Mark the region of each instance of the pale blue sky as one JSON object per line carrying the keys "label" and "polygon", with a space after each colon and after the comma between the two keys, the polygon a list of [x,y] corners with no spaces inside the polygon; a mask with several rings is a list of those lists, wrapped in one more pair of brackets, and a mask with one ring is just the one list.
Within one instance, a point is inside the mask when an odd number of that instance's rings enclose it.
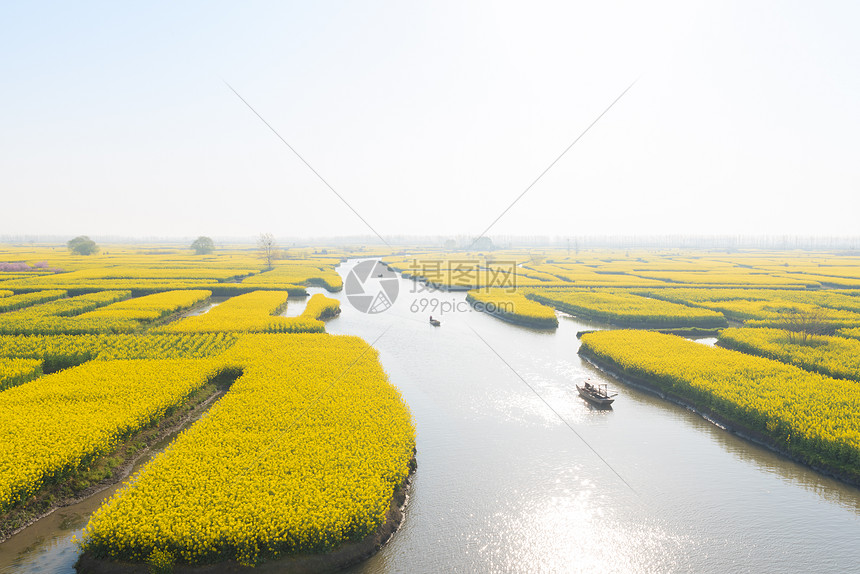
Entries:
{"label": "pale blue sky", "polygon": [[3,3],[0,7],[0,135],[0,176],[3,190],[1,234],[74,234],[140,236],[254,236],[265,231],[284,237],[369,234],[366,228],[223,84],[228,82],[382,234],[474,234],[483,230],[634,79],[639,82],[492,230],[491,234],[544,235],[703,233],[859,234],[860,192],[860,5],[854,2],[392,2],[303,2]]}

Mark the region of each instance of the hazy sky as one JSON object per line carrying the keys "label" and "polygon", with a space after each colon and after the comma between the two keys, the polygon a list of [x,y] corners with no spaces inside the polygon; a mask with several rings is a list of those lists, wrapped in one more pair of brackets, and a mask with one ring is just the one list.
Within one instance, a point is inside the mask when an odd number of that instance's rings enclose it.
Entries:
{"label": "hazy sky", "polygon": [[718,233],[860,234],[860,5],[856,2],[682,2],[216,2],[78,3],[4,2],[0,7],[0,176],[2,183],[0,235],[37,234],[160,236],[353,235],[370,231],[224,84],[228,82],[381,234],[476,234],[483,230],[635,79],[639,81],[492,230],[489,234],[540,235]]}

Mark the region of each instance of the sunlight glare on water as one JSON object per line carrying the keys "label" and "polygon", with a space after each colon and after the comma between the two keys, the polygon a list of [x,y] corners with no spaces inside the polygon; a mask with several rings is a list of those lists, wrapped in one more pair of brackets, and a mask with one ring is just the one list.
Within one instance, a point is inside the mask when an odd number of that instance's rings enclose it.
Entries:
{"label": "sunlight glare on water", "polygon": [[549,492],[505,501],[502,508],[491,517],[489,522],[469,537],[481,545],[482,562],[495,572],[639,572],[645,563],[655,571],[670,572],[677,564],[676,556],[684,548],[684,540],[670,535],[653,526],[635,525],[616,519],[594,483],[586,478],[580,478],[573,488],[564,486],[568,481],[560,478]]}

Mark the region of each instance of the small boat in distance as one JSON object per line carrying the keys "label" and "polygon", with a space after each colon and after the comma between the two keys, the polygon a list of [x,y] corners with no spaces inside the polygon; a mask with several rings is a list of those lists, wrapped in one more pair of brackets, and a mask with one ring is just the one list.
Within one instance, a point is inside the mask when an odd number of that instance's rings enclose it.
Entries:
{"label": "small boat in distance", "polygon": [[607,388],[607,384],[602,384],[594,385],[587,381],[581,386],[577,384],[576,387],[579,393],[583,398],[596,405],[602,407],[611,405],[618,393],[609,394]]}
{"label": "small boat in distance", "polygon": [[437,327],[441,325],[441,323],[439,320],[433,319],[433,318],[431,315],[429,321],[432,326]]}

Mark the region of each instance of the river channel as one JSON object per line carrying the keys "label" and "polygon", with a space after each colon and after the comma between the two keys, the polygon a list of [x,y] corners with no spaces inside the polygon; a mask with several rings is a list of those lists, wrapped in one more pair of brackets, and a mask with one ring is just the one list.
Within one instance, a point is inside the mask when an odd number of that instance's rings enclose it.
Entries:
{"label": "river channel", "polygon": [[[427,291],[408,280],[400,280],[398,297],[390,310],[368,315],[351,306],[344,293],[328,294],[341,300],[342,314],[327,322],[328,333],[358,335],[378,348],[383,366],[411,409],[417,428],[418,469],[402,527],[377,555],[350,569],[349,573],[382,574],[409,572],[716,572],[860,572],[860,490],[829,478],[723,430],[694,413],[605,376],[578,356],[577,331],[607,327],[561,315],[559,329],[547,332],[512,325],[469,308],[464,294]],[[69,539],[81,529],[102,497],[63,510],[0,545],[0,572],[73,572],[77,551]],[[620,392],[611,410],[595,410],[577,396],[574,384],[590,378]],[[300,312],[305,300],[299,299],[288,308],[290,316]],[[344,277],[355,262],[346,262],[338,269]],[[442,321],[439,327],[429,325],[430,314]]]}

